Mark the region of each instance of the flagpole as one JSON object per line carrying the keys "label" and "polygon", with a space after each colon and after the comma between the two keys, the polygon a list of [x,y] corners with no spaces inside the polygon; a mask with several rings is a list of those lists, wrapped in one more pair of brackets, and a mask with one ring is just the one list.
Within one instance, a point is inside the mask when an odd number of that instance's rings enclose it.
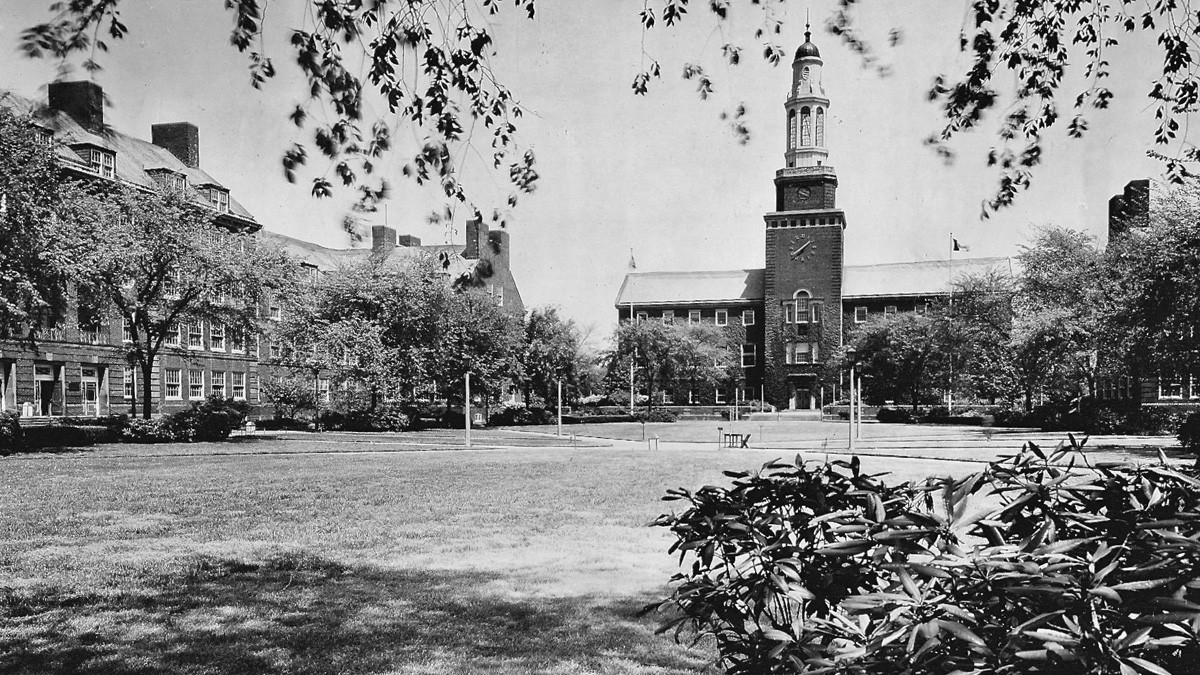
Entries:
{"label": "flagpole", "polygon": [[[953,315],[953,254],[956,247],[956,241],[951,230],[950,235],[951,243],[948,270],[949,314],[948,319],[949,325],[952,329]],[[948,352],[949,356],[949,374],[947,394],[947,415],[952,417],[953,411],[953,333],[951,329],[950,334],[951,341]]]}

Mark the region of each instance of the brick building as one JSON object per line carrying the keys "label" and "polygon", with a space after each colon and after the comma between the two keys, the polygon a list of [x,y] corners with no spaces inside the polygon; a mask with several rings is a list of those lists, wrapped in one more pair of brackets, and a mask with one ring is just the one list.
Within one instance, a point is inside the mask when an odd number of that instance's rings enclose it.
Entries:
{"label": "brick building", "polygon": [[[147,190],[183,190],[193,202],[214,209],[218,226],[255,233],[262,227],[219,181],[201,168],[198,127],[186,122],[152,125],[150,142],[115,130],[104,124],[103,90],[92,81],[50,83],[47,105],[0,91],[0,106],[32,119],[46,143],[51,144],[65,174],[93,181],[110,181]],[[64,314],[55,318],[54,325],[35,334],[35,341],[0,338],[0,408],[33,417],[90,416],[132,411],[140,401],[141,378],[127,361],[122,317],[113,309],[86,307],[71,297]],[[251,342],[226,333],[223,327],[199,324],[181,327],[181,335],[157,359],[150,385],[157,413],[185,408],[192,402],[213,393],[253,401],[258,397],[258,361]]]}
{"label": "brick building", "polygon": [[767,402],[782,408],[814,408],[837,397],[838,379],[826,367],[850,327],[875,315],[906,311],[924,312],[930,301],[948,294],[953,278],[996,268],[1010,270],[1008,258],[984,258],[912,262],[886,265],[846,266],[843,260],[846,215],[837,202],[838,175],[830,164],[825,124],[831,102],[823,87],[821,54],[807,34],[792,63],[792,81],[784,106],[787,124],[783,167],[775,171],[775,204],[764,216],[765,268],[725,271],[629,273],[615,300],[619,320],[695,321],[742,326],[743,386],[739,390],[713,393],[715,399],[753,399],[762,394]]}

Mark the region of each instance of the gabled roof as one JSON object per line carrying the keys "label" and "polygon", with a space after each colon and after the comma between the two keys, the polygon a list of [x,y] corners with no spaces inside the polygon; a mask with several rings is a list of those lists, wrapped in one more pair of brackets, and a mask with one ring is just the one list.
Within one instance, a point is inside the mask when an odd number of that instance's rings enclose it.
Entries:
{"label": "gabled roof", "polygon": [[616,306],[663,304],[724,304],[762,302],[764,295],[764,269],[742,269],[740,270],[684,272],[651,272],[627,274],[616,299]]}
{"label": "gabled roof", "polygon": [[[186,176],[190,188],[202,185],[223,186],[203,170],[187,166],[169,151],[150,142],[109,129],[99,134],[90,132],[65,113],[51,109],[45,105],[7,91],[0,90],[0,106],[8,109],[19,115],[29,115],[41,126],[51,131],[57,143],[57,156],[67,164],[86,170],[87,165],[70,147],[85,144],[112,151],[116,155],[115,174],[119,181],[151,189],[158,189],[158,183],[149,171],[153,169],[167,169]],[[256,222],[252,214],[230,195],[229,214],[246,221]],[[207,197],[195,192],[191,198],[207,203]]]}
{"label": "gabled roof", "polygon": [[844,299],[935,295],[948,293],[952,279],[958,279],[966,275],[975,275],[995,270],[1007,274],[1013,272],[1016,260],[1005,257],[982,257],[950,260],[936,260],[870,265],[848,266],[844,268],[842,295]]}

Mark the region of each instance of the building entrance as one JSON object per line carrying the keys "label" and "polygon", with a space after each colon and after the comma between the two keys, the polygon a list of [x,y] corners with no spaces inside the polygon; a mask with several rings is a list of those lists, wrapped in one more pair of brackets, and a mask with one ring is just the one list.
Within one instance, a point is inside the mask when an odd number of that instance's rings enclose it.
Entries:
{"label": "building entrance", "polygon": [[44,365],[35,365],[35,372],[34,376],[35,384],[34,390],[35,398],[34,414],[38,416],[50,416],[54,414],[54,400],[58,392],[58,380],[57,373],[59,369],[52,365],[46,364]]}
{"label": "building entrance", "polygon": [[808,382],[802,382],[793,381],[789,383],[790,392],[789,397],[789,409],[794,410],[806,410],[816,408],[816,400],[813,386]]}
{"label": "building entrance", "polygon": [[82,368],[81,381],[83,412],[83,416],[97,416],[101,414],[99,396],[99,382],[98,369],[94,367],[86,366]]}

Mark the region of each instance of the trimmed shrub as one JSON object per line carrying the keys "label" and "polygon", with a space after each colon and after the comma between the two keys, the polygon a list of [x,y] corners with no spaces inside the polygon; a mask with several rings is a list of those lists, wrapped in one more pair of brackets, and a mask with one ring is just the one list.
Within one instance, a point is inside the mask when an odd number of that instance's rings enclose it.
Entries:
{"label": "trimmed shrub", "polygon": [[506,403],[489,415],[489,426],[511,426],[552,424],[555,420],[555,413],[551,412],[540,406],[527,406],[517,403]]}
{"label": "trimmed shrub", "polygon": [[651,423],[673,423],[677,421],[677,417],[676,413],[670,410],[662,409],[655,409],[648,412],[644,410],[638,410],[634,412],[633,416],[636,421]]}
{"label": "trimmed shrub", "polygon": [[1188,415],[1178,429],[1176,435],[1183,449],[1194,452],[1200,450],[1200,412],[1193,412]]}
{"label": "trimmed shrub", "polygon": [[146,419],[131,419],[129,426],[122,431],[122,441],[132,443],[164,443],[178,440],[170,422],[167,418]]}
{"label": "trimmed shrub", "polygon": [[22,429],[19,423],[19,414],[15,411],[5,411],[0,413],[0,455],[6,455],[12,453],[20,446],[22,439]]}
{"label": "trimmed shrub", "polygon": [[66,417],[61,419],[61,423],[65,425],[85,427],[103,427],[106,432],[101,442],[120,442],[124,429],[130,425],[130,417],[126,414],[114,414],[100,417]]}
{"label": "trimmed shrub", "polygon": [[712,639],[720,666],[730,675],[807,672],[932,675],[959,672],[1091,674],[1193,672],[1200,653],[1200,543],[1200,471],[1169,464],[1161,452],[1159,465],[1102,464],[1078,469],[1069,457],[1083,448],[1073,440],[1050,454],[1033,445],[968,477],[891,485],[863,472],[860,461],[770,463],[753,472],[726,472],[733,485],[671,490],[665,499],[685,502],[685,511],[660,516],[654,524],[670,529],[675,539],[668,552],[682,556],[670,597],[645,608],[670,614],[662,629],[675,629],[676,638]]}
{"label": "trimmed shrub", "polygon": [[913,415],[910,409],[904,408],[883,407],[879,409],[876,415],[877,422],[886,423],[913,423]]}
{"label": "trimmed shrub", "polygon": [[299,419],[279,418],[255,420],[255,425],[258,430],[271,431],[310,431],[314,429],[315,424],[310,421]]}
{"label": "trimmed shrub", "polygon": [[107,428],[99,426],[73,426],[56,424],[45,426],[23,428],[23,438],[21,448],[28,450],[32,450],[52,448],[85,447],[106,441],[109,436],[109,432]]}
{"label": "trimmed shrub", "polygon": [[176,440],[185,441],[218,441],[227,439],[234,430],[242,426],[250,408],[249,403],[228,398],[212,396],[200,403],[194,403],[190,409],[178,412],[166,417],[166,422]]}

